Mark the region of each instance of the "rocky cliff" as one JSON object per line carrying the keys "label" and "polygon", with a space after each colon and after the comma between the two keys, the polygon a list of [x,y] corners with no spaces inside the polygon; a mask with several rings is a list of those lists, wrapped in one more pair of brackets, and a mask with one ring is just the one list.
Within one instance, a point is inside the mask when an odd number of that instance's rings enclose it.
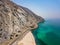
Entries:
{"label": "rocky cliff", "polygon": [[17,5],[11,1],[9,0],[0,0],[0,45],[12,45],[12,43],[13,43],[19,39],[20,41],[26,33],[33,29],[37,28],[39,26],[37,25],[39,22],[43,22],[44,20],[42,17],[38,16],[28,9],[24,7]]}

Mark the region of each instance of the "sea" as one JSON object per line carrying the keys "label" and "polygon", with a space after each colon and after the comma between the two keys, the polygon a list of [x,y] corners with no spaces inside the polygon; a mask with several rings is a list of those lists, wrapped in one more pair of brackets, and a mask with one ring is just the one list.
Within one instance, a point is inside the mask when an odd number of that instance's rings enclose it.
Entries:
{"label": "sea", "polygon": [[34,29],[32,32],[35,38],[36,45],[60,45],[60,19],[46,19],[44,23],[38,23],[38,28]]}

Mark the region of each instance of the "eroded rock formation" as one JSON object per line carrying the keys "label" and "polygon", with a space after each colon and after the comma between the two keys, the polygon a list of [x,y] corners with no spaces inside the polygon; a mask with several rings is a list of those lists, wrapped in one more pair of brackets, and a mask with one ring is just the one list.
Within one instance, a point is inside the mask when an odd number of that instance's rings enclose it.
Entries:
{"label": "eroded rock formation", "polygon": [[12,43],[13,43],[19,39],[21,40],[26,33],[33,29],[37,28],[39,26],[37,25],[40,21],[41,22],[45,20],[39,16],[38,16],[32,12],[28,9],[24,7],[17,5],[11,1],[9,0],[0,0],[0,45],[12,45]]}

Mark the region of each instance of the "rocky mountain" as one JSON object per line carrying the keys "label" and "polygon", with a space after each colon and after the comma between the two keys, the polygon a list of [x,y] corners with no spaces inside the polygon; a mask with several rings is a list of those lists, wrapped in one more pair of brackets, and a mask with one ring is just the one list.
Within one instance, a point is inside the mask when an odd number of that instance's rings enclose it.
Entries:
{"label": "rocky mountain", "polygon": [[20,6],[9,0],[0,0],[0,45],[11,45],[16,41],[19,39],[20,41],[24,36],[25,34],[26,36],[26,32],[27,33],[31,30],[36,28],[39,26],[37,25],[39,22],[43,22],[44,20],[42,17],[38,16],[28,9],[28,8]]}

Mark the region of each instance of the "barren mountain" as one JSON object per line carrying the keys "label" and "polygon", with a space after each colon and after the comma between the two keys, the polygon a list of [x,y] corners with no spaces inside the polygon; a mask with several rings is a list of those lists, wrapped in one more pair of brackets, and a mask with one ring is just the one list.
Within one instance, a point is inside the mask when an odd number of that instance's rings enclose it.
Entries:
{"label": "barren mountain", "polygon": [[39,26],[37,25],[39,22],[43,22],[44,20],[42,17],[38,16],[28,9],[28,8],[20,6],[9,0],[0,0],[0,45],[11,45],[16,41],[19,39],[20,41],[24,36],[25,34],[26,36],[26,32],[27,33],[31,30],[36,28]]}

